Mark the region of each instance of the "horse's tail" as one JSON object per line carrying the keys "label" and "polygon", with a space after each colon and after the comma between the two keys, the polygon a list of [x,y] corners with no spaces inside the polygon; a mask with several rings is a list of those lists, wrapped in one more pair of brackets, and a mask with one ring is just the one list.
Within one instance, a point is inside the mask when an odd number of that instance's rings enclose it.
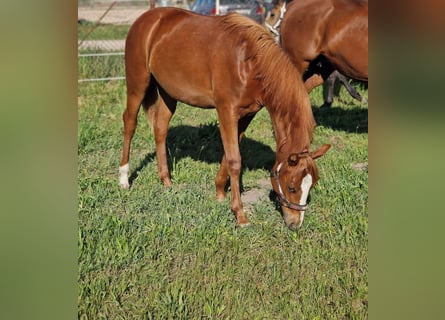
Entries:
{"label": "horse's tail", "polygon": [[155,0],[150,0],[150,9],[154,9],[155,7]]}

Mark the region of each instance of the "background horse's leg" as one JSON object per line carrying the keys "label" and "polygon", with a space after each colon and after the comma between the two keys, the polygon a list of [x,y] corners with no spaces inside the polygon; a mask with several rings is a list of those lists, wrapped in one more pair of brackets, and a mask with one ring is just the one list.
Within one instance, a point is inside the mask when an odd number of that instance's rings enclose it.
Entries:
{"label": "background horse's leg", "polygon": [[230,177],[231,197],[231,208],[235,215],[239,226],[245,226],[249,225],[249,221],[245,215],[241,201],[240,188],[241,159],[239,147],[239,142],[238,129],[237,125],[239,116],[236,108],[232,106],[228,105],[226,106],[221,106],[217,109],[220,125],[221,136],[224,148],[226,165],[229,177]]}
{"label": "background horse's leg", "polygon": [[337,73],[337,77],[343,84],[346,88],[350,95],[357,100],[361,102],[363,102],[363,98],[361,96],[351,85],[346,77],[342,74],[338,72]]}
{"label": "background horse's leg", "polygon": [[137,116],[143,99],[145,95],[145,91],[147,87],[148,77],[139,82],[134,83],[127,79],[127,105],[123,115],[124,129],[123,138],[123,150],[119,170],[119,185],[124,188],[129,188],[129,173],[130,169],[129,164],[129,158],[131,141],[137,125]]}
{"label": "background horse's leg", "polygon": [[325,101],[325,105],[329,106],[332,104],[333,100],[334,93],[335,81],[336,81],[338,72],[336,71],[335,71],[327,78],[326,83],[327,89],[327,93]]}
{"label": "background horse's leg", "polygon": [[163,89],[159,88],[160,97],[155,105],[148,111],[152,113],[150,117],[152,120],[154,133],[156,146],[156,154],[158,165],[158,176],[165,186],[171,186],[172,184],[168,167],[167,157],[166,140],[169,123],[176,109],[177,101],[169,96]]}
{"label": "background horse's leg", "polygon": [[[219,201],[223,201],[226,197],[225,186],[227,181],[228,175],[228,170],[227,161],[224,153],[221,163],[220,167],[215,178],[216,194],[216,199]],[[238,123],[238,129],[239,143],[243,136],[245,131],[252,120],[254,118],[255,114],[247,116],[240,119]]]}

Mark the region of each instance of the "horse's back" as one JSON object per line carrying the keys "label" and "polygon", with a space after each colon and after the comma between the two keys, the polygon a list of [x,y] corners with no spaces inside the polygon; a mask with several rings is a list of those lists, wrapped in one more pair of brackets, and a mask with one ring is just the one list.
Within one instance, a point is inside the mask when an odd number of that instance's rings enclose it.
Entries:
{"label": "horse's back", "polygon": [[320,27],[323,27],[323,30],[330,29],[341,29],[348,25],[353,21],[358,19],[365,21],[367,27],[368,11],[368,4],[367,0],[300,0],[290,2],[287,8],[282,28],[286,29],[288,25],[294,30],[298,31],[299,35],[304,37],[306,33],[313,37]]}
{"label": "horse's back", "polygon": [[176,8],[157,8],[148,11],[136,20],[130,29],[127,36],[125,53],[127,81],[134,75],[140,78],[144,76],[142,72],[153,76],[158,84],[170,95],[176,99],[192,105],[207,107],[215,106],[217,100],[229,95],[236,88],[241,87],[243,79],[240,79],[240,64],[245,68],[244,57],[244,47],[240,44],[237,36],[232,34],[226,30],[224,22],[226,18],[222,16],[213,17],[200,15],[189,11]]}
{"label": "horse's back", "polygon": [[[149,55],[152,54],[152,50],[156,45],[160,49],[166,49],[166,45],[180,47],[179,51],[168,52],[164,51],[163,54],[176,54],[187,55],[192,43],[196,43],[197,33],[202,41],[211,40],[210,32],[214,27],[215,21],[208,17],[199,15],[189,11],[174,8],[160,7],[146,12],[137,19],[131,27],[128,33],[126,41],[126,53],[130,54],[134,51],[142,51]],[[199,53],[195,44],[194,54]],[[201,31],[206,29],[206,33]]]}

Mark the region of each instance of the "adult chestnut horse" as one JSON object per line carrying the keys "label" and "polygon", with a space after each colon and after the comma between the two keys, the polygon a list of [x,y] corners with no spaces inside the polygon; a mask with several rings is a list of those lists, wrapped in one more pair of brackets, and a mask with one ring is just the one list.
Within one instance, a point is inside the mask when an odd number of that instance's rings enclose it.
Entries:
{"label": "adult chestnut horse", "polygon": [[241,158],[239,148],[239,142],[254,115],[265,105],[272,120],[277,145],[276,162],[272,171],[272,185],[282,205],[284,221],[291,230],[302,224],[306,209],[308,193],[318,180],[318,171],[314,160],[328,151],[329,145],[324,145],[314,152],[308,152],[315,124],[308,96],[300,76],[288,58],[264,29],[253,21],[238,14],[212,17],[199,15],[189,11],[173,8],[156,8],[148,11],[139,17],[131,27],[127,35],[125,53],[127,96],[127,107],[123,114],[124,128],[123,151],[119,171],[120,186],[129,188],[129,162],[130,144],[137,125],[137,114],[142,104],[154,132],[159,176],[163,184],[170,187],[171,183],[166,154],[166,139],[169,122],[176,108],[177,101],[203,108],[216,108],[224,150],[224,155],[215,180],[217,200],[225,199],[225,184],[229,176],[231,191],[231,208],[239,225],[244,226],[249,224],[241,202],[240,189]]}
{"label": "adult chestnut horse", "polygon": [[342,74],[350,78],[366,82],[368,81],[368,0],[297,0],[288,3],[281,25],[281,46],[289,56],[300,73],[304,73],[305,86],[309,92],[315,87],[324,82],[335,69]]}

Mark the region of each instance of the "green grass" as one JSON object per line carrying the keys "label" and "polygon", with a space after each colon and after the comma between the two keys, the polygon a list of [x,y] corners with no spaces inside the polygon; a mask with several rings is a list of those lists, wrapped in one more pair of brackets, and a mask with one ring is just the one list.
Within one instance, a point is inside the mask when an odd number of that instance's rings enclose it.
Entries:
{"label": "green grass", "polygon": [[[310,195],[310,209],[300,230],[292,232],[287,229],[274,202],[267,198],[260,200],[251,207],[249,215],[251,227],[241,229],[237,227],[228,200],[222,203],[215,202],[214,178],[223,154],[215,110],[203,110],[180,105],[171,123],[168,140],[169,160],[174,187],[167,189],[158,181],[153,135],[141,111],[138,128],[132,143],[131,166],[134,180],[130,190],[121,190],[118,185],[118,171],[122,141],[122,114],[125,104],[125,83],[119,82],[80,84],[78,96],[78,196],[79,217],[78,232],[78,318],[84,319],[367,319],[368,297],[367,238],[368,234],[367,106],[360,106],[342,90],[340,99],[335,99],[332,108],[322,107],[321,87],[310,94],[318,126],[315,131],[313,149],[324,143],[332,143],[331,151],[317,161],[321,179]],[[244,190],[256,189],[260,179],[268,179],[268,172],[274,161],[275,144],[268,113],[262,109],[253,121],[242,144]],[[364,164],[358,169],[353,169],[356,164]]]}
{"label": "green grass", "polygon": [[129,29],[131,25],[120,25],[96,23],[87,21],[82,23],[78,24],[78,39],[81,40],[88,36],[87,40],[118,40],[125,39]]}
{"label": "green grass", "polygon": [[[91,79],[98,78],[121,77],[125,77],[124,56],[123,54],[121,55],[116,55],[94,56],[95,57],[87,56],[78,56],[78,79]],[[93,51],[97,54],[97,49]],[[81,53],[88,53],[85,51]]]}

